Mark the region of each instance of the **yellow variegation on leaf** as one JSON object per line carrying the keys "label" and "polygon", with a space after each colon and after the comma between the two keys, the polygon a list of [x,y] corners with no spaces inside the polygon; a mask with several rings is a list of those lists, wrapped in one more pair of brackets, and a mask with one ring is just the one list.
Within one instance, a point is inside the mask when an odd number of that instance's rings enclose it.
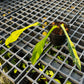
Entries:
{"label": "yellow variegation on leaf", "polygon": [[80,71],[81,69],[81,63],[76,51],[75,47],[73,43],[70,39],[65,29],[64,24],[61,24],[61,26],[67,38],[68,45],[70,53],[73,59],[73,60],[77,66]]}
{"label": "yellow variegation on leaf", "polygon": [[55,28],[57,28],[57,25],[54,25],[48,33],[41,41],[37,43],[33,51],[31,61],[33,65],[34,65],[39,58],[42,52],[43,52],[43,48],[48,37]]}
{"label": "yellow variegation on leaf", "polygon": [[33,26],[37,26],[40,25],[39,22],[37,22],[35,23],[23,28],[24,29],[15,30],[17,31],[12,32],[10,36],[6,39],[5,44],[7,46],[11,43],[17,40],[18,38],[22,33],[24,31],[29,28]]}

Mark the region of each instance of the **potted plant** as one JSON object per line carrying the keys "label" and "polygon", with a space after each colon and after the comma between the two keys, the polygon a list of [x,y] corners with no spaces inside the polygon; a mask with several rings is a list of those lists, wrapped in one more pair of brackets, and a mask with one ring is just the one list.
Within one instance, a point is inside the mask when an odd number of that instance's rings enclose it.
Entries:
{"label": "potted plant", "polygon": [[[54,23],[53,26],[52,25],[50,25],[51,27],[48,33],[40,42],[37,43],[34,49],[32,54],[31,62],[32,62],[32,64],[35,64],[38,59],[39,58],[43,51],[43,48],[46,42],[46,41],[50,34],[51,35],[50,37],[51,38],[51,41],[54,45],[61,45],[57,43],[57,44],[55,44],[55,42],[53,41],[53,39],[52,39],[52,34],[54,33],[55,34],[56,33],[57,34],[58,33],[58,35],[64,35],[63,39],[66,36],[67,39],[67,42],[68,42],[68,48],[69,48],[70,55],[72,56],[74,62],[76,64],[79,70],[81,70],[81,63],[80,60],[77,54],[75,47],[72,41],[70,40],[70,37],[69,37],[67,32],[70,30],[67,28],[67,25],[62,22],[61,23]],[[54,40],[56,36],[54,37]],[[55,41],[57,41],[57,39]],[[56,32],[59,31],[59,32]],[[60,32],[62,32],[60,33]],[[60,40],[58,39],[58,40]],[[54,31],[55,30],[55,31]],[[57,30],[57,31],[56,30]],[[58,38],[58,37],[57,37]],[[62,38],[61,38],[62,39]],[[40,47],[39,47],[40,46]]]}
{"label": "potted plant", "polygon": [[49,37],[50,37],[50,39],[51,43],[55,46],[59,46],[65,43],[66,39],[66,37],[62,29],[60,24],[64,24],[66,31],[69,32],[69,26],[62,22],[55,22],[57,21],[54,22],[51,24],[50,25],[48,28],[49,28],[49,30],[55,25],[57,25],[58,28],[55,28],[51,33]]}
{"label": "potted plant", "polygon": [[[74,62],[77,66],[80,71],[81,69],[81,63],[76,51],[75,47],[73,43],[70,39],[70,37],[69,37],[67,32],[69,31],[67,27],[69,27],[67,25],[62,22],[58,22],[60,23],[53,23],[52,26],[51,24],[49,28],[50,28],[49,32],[48,33],[41,41],[37,43],[33,51],[31,61],[33,65],[34,65],[39,58],[43,51],[43,49],[47,39],[50,35],[50,34],[53,35],[50,33],[57,32],[59,30],[63,32],[61,34],[59,31],[59,36],[60,34],[66,36],[68,44],[68,49],[69,47],[70,54],[72,57]],[[22,29],[14,31],[15,32],[11,32],[13,33],[6,39],[5,44],[7,46],[11,43],[17,40],[19,36],[20,36],[22,32],[29,28],[33,26],[37,26],[42,25],[38,22],[35,23],[30,25]],[[52,40],[51,38],[51,41],[53,44]]]}

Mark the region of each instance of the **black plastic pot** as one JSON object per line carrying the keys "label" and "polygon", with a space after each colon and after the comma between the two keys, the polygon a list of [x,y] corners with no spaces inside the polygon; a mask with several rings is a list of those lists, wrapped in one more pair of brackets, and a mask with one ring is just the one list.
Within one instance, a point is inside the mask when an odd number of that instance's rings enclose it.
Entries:
{"label": "black plastic pot", "polygon": [[[55,46],[59,46],[64,44],[66,42],[66,38],[65,34],[61,35],[56,34],[53,32],[57,30],[58,29],[54,29],[50,35],[50,37],[49,35],[51,43]],[[69,26],[64,23],[66,25],[66,26],[64,27],[69,29]],[[51,25],[50,27],[49,25],[49,31],[51,26],[51,29],[53,25]],[[64,22],[54,22],[57,23],[62,23]],[[56,23],[56,25],[57,25],[57,24]],[[68,32],[69,34],[69,31]]]}
{"label": "black plastic pot", "polygon": [[59,36],[61,35],[57,35],[52,32],[50,36],[50,40],[51,42],[54,46],[58,46],[63,45],[66,41],[66,36],[65,35]]}

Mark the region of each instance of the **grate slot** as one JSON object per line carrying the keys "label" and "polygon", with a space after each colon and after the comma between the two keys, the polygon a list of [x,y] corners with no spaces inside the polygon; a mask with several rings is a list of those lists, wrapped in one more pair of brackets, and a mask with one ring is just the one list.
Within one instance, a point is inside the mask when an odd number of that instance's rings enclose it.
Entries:
{"label": "grate slot", "polygon": [[[20,0],[15,1],[13,0],[8,0],[6,1],[0,2],[0,19],[4,17],[8,16],[16,11],[17,11],[23,7],[24,6],[33,1],[31,0],[22,0],[24,1]],[[19,11],[19,13],[20,13],[20,12]]]}

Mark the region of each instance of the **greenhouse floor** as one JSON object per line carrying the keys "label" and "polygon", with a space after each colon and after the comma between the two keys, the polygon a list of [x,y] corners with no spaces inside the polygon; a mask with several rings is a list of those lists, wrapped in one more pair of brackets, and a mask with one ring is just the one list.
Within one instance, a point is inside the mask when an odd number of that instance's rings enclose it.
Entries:
{"label": "greenhouse floor", "polygon": [[[84,84],[84,0],[5,0],[1,2],[0,3],[0,79],[2,79],[3,80],[2,83],[0,80],[0,84],[3,84],[3,81],[5,80],[8,80],[9,84]],[[40,57],[35,64],[36,65],[32,65],[30,59],[32,56],[32,52],[37,42],[38,43],[42,38],[46,37],[45,36],[44,32],[48,33],[48,26],[55,20],[59,22],[63,22],[69,25],[70,28],[69,35],[71,39],[74,44],[78,54],[79,58],[81,62],[81,70],[78,69],[76,65],[73,61],[68,49],[67,42],[60,46],[55,46],[50,42],[50,38],[48,38],[44,48],[44,50]],[[20,36],[17,41],[14,42],[9,45],[10,47],[8,48],[5,44],[5,42],[7,38],[13,31],[21,29],[31,24],[35,23],[36,22],[40,22],[38,23],[44,24],[49,23],[47,24],[49,25],[32,27],[24,31]]]}

